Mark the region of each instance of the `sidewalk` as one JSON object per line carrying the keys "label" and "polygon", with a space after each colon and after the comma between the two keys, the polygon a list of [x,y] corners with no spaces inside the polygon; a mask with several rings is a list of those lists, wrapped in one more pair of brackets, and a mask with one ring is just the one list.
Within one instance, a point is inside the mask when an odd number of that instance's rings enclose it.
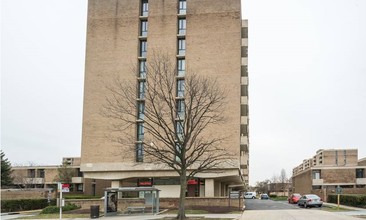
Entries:
{"label": "sidewalk", "polygon": [[[355,207],[343,205],[339,205],[340,206],[338,207],[352,210],[359,211],[366,211],[366,209],[362,208]],[[338,206],[337,204],[331,203],[325,203],[324,201],[323,205],[336,207]]]}
{"label": "sidewalk", "polygon": [[[351,216],[366,216],[366,209],[362,208],[347,206],[343,205],[339,205],[339,207],[342,208],[352,210],[350,211],[342,211],[336,212],[337,214]],[[329,206],[337,207],[338,205],[333,203],[324,203],[324,205]]]}
{"label": "sidewalk", "polygon": [[[171,217],[173,218],[177,216],[174,214],[161,214],[159,215],[126,215],[108,216],[106,217],[102,216],[98,218],[94,219],[96,220],[100,219],[107,220],[145,220],[162,219],[165,217]],[[187,217],[195,217],[214,218],[222,218],[240,220],[242,216],[242,212],[237,214],[188,214]],[[26,217],[30,215],[26,215],[27,213],[20,212],[19,215],[5,215],[8,213],[2,213],[2,215],[1,219],[12,219],[22,217]],[[86,220],[91,218],[64,218],[62,219],[69,220]],[[43,219],[38,219],[41,220]]]}

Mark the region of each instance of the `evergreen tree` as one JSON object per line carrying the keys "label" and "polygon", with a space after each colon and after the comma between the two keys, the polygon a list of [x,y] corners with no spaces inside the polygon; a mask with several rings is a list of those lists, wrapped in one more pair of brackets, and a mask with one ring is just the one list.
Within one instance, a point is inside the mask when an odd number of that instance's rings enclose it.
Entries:
{"label": "evergreen tree", "polygon": [[13,177],[11,176],[12,170],[11,164],[5,156],[4,152],[2,151],[0,151],[1,153],[1,187],[5,186],[9,186],[13,184]]}

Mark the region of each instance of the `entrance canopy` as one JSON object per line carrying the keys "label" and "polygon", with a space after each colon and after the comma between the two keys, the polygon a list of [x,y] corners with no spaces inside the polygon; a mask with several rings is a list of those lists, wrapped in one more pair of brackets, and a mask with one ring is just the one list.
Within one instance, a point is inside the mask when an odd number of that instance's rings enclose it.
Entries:
{"label": "entrance canopy", "polygon": [[122,194],[118,197],[119,192],[137,192],[139,193],[139,197],[140,199],[144,199],[144,206],[134,207],[136,206],[127,207],[128,212],[129,214],[131,210],[141,210],[144,214],[145,212],[145,208],[151,208],[151,212],[152,214],[160,212],[159,211],[159,192],[160,190],[154,187],[113,187],[109,188],[105,188],[104,204],[104,208],[105,206],[104,212],[105,216],[112,215],[116,214],[117,212],[118,198],[122,198]]}

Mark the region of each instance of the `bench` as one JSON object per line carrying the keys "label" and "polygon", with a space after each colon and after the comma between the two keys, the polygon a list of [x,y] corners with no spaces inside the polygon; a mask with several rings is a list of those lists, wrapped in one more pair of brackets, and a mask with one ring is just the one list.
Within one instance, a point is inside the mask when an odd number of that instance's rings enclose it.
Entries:
{"label": "bench", "polygon": [[140,212],[145,213],[145,207],[127,207],[128,214],[130,214],[134,212]]}

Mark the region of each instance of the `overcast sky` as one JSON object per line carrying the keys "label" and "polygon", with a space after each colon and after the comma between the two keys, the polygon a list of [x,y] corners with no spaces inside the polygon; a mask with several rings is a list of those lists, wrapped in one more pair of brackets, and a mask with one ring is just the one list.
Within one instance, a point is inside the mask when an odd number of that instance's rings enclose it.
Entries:
{"label": "overcast sky", "polygon": [[[301,163],[303,159],[312,157],[319,148],[358,148],[359,158],[366,157],[366,0],[242,0],[243,18],[249,19],[249,49],[250,171],[250,184],[267,179],[280,174],[282,167],[291,177],[292,168]],[[12,164],[28,164],[49,165],[60,164],[63,157],[71,157],[80,156],[85,50],[87,0],[1,0],[1,147]]]}

